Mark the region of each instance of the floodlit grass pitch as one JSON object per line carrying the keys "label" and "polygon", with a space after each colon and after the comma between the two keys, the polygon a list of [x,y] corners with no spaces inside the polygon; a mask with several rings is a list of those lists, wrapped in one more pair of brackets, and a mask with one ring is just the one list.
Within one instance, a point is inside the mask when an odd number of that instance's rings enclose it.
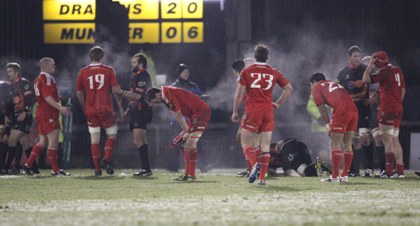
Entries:
{"label": "floodlit grass pitch", "polygon": [[[70,170],[72,177],[53,178],[49,176],[29,177],[24,176],[12,177],[0,176],[0,225],[420,225],[420,178],[410,173],[406,179],[350,178],[350,183],[321,183],[318,178],[268,178],[266,187],[247,183],[246,178],[235,177],[235,170],[219,170],[204,174],[198,174],[198,182],[181,182],[171,181],[178,175],[157,169],[152,177],[144,178],[131,177],[132,170],[117,170],[114,177],[103,176],[98,178],[90,176],[94,170]],[[43,170],[42,174],[47,174],[48,170]]]}

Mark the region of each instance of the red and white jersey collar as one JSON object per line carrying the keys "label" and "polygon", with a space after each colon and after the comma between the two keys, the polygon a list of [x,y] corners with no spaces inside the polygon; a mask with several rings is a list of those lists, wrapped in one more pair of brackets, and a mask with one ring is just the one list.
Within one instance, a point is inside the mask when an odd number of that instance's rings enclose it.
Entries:
{"label": "red and white jersey collar", "polygon": [[47,80],[47,84],[49,85],[51,80],[54,81],[55,84],[55,80],[54,77],[50,75],[51,74],[44,72],[39,73],[42,75],[43,74],[46,76]]}

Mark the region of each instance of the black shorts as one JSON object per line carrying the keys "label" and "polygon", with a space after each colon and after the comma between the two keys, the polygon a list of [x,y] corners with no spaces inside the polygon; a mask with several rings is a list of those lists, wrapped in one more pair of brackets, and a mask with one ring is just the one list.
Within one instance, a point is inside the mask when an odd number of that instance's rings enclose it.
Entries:
{"label": "black shorts", "polygon": [[362,101],[355,102],[355,103],[358,110],[358,128],[371,128],[371,110],[369,105],[366,106],[363,102],[364,101]]}
{"label": "black shorts", "polygon": [[27,114],[27,115],[23,121],[19,122],[17,119],[17,115],[15,115],[12,117],[12,121],[10,127],[12,128],[10,129],[18,130],[27,134],[31,133],[30,132],[30,129],[32,125],[33,119],[32,115],[31,114]]}
{"label": "black shorts", "polygon": [[153,116],[153,111],[150,109],[143,109],[139,111],[134,111],[130,110],[130,130],[137,129],[142,129],[146,130],[149,123],[151,123]]}

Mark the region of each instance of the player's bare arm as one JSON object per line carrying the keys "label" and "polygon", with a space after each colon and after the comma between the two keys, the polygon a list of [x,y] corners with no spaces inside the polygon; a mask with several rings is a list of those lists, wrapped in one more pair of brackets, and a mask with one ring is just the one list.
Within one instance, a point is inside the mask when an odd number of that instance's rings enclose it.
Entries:
{"label": "player's bare arm", "polygon": [[86,105],[83,92],[81,91],[76,91],[76,95],[79,102],[81,106],[84,113],[87,111],[85,111],[86,109]]}
{"label": "player's bare arm", "polygon": [[282,93],[282,94],[275,103],[277,105],[276,108],[277,108],[284,104],[291,95],[293,91],[293,88],[291,84],[289,82],[288,84],[283,87],[281,87],[285,90]]}
{"label": "player's bare arm", "polygon": [[184,132],[188,132],[189,130],[188,124],[187,124],[183,115],[181,112],[182,111],[177,111],[179,112],[175,112],[176,119],[179,124]]}
{"label": "player's bare arm", "polygon": [[68,108],[61,105],[60,103],[56,102],[52,96],[47,96],[45,99],[47,103],[58,110],[65,116],[69,115],[71,112]]}
{"label": "player's bare arm", "polygon": [[122,87],[118,86],[114,86],[116,87],[112,87],[112,93],[114,94],[123,96],[128,99],[139,100],[140,100],[141,97],[142,96],[132,91],[127,91],[120,88]]}
{"label": "player's bare arm", "polygon": [[239,106],[243,97],[245,89],[245,86],[238,84],[235,95],[234,102],[232,117],[232,121],[236,123],[239,122],[239,116],[238,112]]}
{"label": "player's bare arm", "polygon": [[406,93],[406,89],[404,88],[402,88],[401,91],[401,100],[402,102],[404,98]]}
{"label": "player's bare arm", "polygon": [[372,71],[374,63],[374,61],[375,63],[377,59],[373,54],[370,58],[370,60],[368,66],[365,71],[363,75],[362,81],[367,84],[373,83],[371,81],[370,75]]}
{"label": "player's bare arm", "polygon": [[325,104],[322,104],[318,106],[318,108],[322,118],[323,119],[328,130],[330,130],[329,125],[330,122],[328,112],[326,108]]}
{"label": "player's bare arm", "polygon": [[117,104],[120,115],[120,119],[122,120],[124,115],[124,112],[122,104],[122,99],[121,95],[115,94],[113,94],[115,100]]}

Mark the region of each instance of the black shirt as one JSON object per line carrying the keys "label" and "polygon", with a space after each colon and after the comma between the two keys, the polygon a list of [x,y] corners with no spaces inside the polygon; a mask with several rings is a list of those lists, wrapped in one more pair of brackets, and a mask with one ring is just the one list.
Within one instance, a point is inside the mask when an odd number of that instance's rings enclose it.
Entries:
{"label": "black shirt", "polygon": [[33,87],[27,80],[23,78],[19,78],[17,82],[16,83],[11,85],[10,91],[10,95],[13,106],[13,111],[14,115],[19,115],[20,113],[25,112],[31,113],[31,111],[35,101],[35,97],[33,89]]}
{"label": "black shirt", "polygon": [[361,101],[366,99],[369,98],[368,87],[367,83],[360,87],[354,87],[354,82],[358,81],[359,80],[361,81],[363,77],[364,71],[366,70],[367,66],[364,64],[360,64],[360,66],[356,68],[350,68],[347,66],[340,70],[337,76],[337,80],[338,80],[340,85],[344,87],[349,93],[352,97],[354,101]]}
{"label": "black shirt", "polygon": [[277,143],[279,153],[270,152],[271,159],[270,160],[270,168],[276,168],[281,166],[285,172],[286,171],[292,169],[296,171],[303,163],[308,165],[312,164],[312,160],[307,147],[304,143],[298,140],[293,138],[288,139],[284,140]]}
{"label": "black shirt", "polygon": [[152,87],[152,84],[151,79],[149,73],[145,70],[139,70],[137,73],[133,74],[133,75],[130,82],[130,90],[135,92],[141,95],[141,99],[138,101],[130,101],[129,106],[131,111],[137,110],[138,111],[143,110],[141,109],[146,109],[150,110],[151,108],[147,102],[146,99],[146,93],[148,89]]}

